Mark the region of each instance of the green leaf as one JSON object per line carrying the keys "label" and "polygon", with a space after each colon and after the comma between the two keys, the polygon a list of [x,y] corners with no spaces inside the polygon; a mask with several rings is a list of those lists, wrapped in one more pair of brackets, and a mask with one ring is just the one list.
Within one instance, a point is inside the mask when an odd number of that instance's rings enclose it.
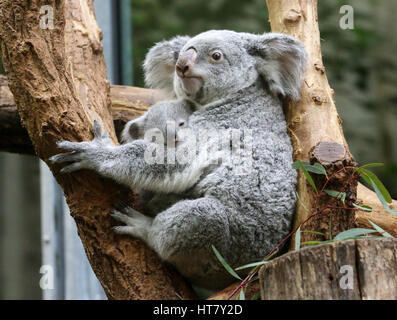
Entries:
{"label": "green leaf", "polygon": [[242,280],[234,270],[230,267],[222,256],[215,247],[215,246],[212,245],[212,248],[214,252],[218,259],[224,267],[231,275],[239,280]]}
{"label": "green leaf", "polygon": [[301,235],[301,231],[300,227],[299,227],[296,232],[295,237],[295,251],[298,251],[300,249]]}
{"label": "green leaf", "polygon": [[240,291],[239,298],[239,300],[245,300],[245,293],[243,287]]}
{"label": "green leaf", "polygon": [[268,263],[268,262],[273,256],[277,254],[278,250],[274,251],[272,254],[262,261],[252,263],[248,264],[235,268],[236,272],[238,270],[245,269],[247,268],[260,266],[264,264]]}
{"label": "green leaf", "polygon": [[300,163],[302,164],[307,171],[312,172],[316,174],[319,174],[326,175],[326,171],[324,167],[319,163],[314,163],[316,164],[312,165],[308,162],[303,162],[299,160],[299,161],[294,162],[292,166],[295,169],[299,169],[300,167]]}
{"label": "green leaf", "polygon": [[319,174],[326,175],[326,171],[324,167],[319,163],[315,163],[314,165],[310,165],[310,163],[306,168],[307,170],[316,174]]}
{"label": "green leaf", "polygon": [[365,169],[363,169],[359,168],[355,170],[358,171],[363,179],[369,184],[371,185],[375,183],[385,199],[387,203],[391,203],[392,201],[390,194],[383,184],[376,175],[372,172]]}
{"label": "green leaf", "polygon": [[361,210],[369,212],[372,212],[373,210],[370,206],[366,205],[360,206],[356,204],[353,203],[353,206]]}
{"label": "green leaf", "polygon": [[394,238],[393,236],[388,233],[380,227],[374,223],[372,221],[368,220],[370,223],[374,228],[375,229],[384,237],[390,238]]}
{"label": "green leaf", "polygon": [[374,167],[380,167],[385,165],[382,163],[369,163],[371,164],[367,164],[360,167],[357,169],[362,169]]}
{"label": "green leaf", "polygon": [[349,239],[353,239],[363,235],[376,232],[375,230],[362,228],[354,228],[342,232],[335,236],[333,240],[335,241],[339,241]]}
{"label": "green leaf", "polygon": [[346,197],[346,193],[344,192],[340,192],[338,191],[325,189],[324,192],[327,194],[340,200],[344,203]]}
{"label": "green leaf", "polygon": [[239,270],[250,268],[263,265],[269,262],[267,261],[259,261],[261,262],[257,262],[248,264],[235,268],[236,271]]}
{"label": "green leaf", "polygon": [[391,210],[386,201],[383,195],[375,183],[371,181],[373,187],[376,194],[377,194],[378,198],[386,210],[387,211],[392,214],[397,215],[397,210]]}
{"label": "green leaf", "polygon": [[299,161],[293,163],[293,168],[298,169],[298,168],[301,169],[304,175],[308,181],[317,193],[317,189],[313,180],[305,167],[303,162],[299,160]]}
{"label": "green leaf", "polygon": [[302,242],[301,245],[316,245],[321,244],[324,242],[322,241],[305,241],[307,242]]}

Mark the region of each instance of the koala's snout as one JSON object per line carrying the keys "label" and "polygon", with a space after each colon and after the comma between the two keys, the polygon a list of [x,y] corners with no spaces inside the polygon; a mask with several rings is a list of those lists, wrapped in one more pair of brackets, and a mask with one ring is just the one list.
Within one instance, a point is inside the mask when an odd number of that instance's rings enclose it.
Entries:
{"label": "koala's snout", "polygon": [[177,75],[181,78],[188,77],[191,75],[192,71],[197,55],[197,53],[195,49],[188,49],[180,54],[177,61],[176,66],[176,71]]}

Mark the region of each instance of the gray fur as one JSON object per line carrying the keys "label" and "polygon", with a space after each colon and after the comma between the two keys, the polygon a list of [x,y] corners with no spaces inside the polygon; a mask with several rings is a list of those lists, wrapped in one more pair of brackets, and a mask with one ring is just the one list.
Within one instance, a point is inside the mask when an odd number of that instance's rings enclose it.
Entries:
{"label": "gray fur", "polygon": [[178,131],[187,128],[189,116],[195,111],[196,107],[194,103],[186,100],[171,100],[169,101],[159,102],[149,108],[149,109],[145,114],[138,118],[129,121],[123,130],[121,136],[123,143],[127,143],[136,140],[141,139],[150,138],[150,133],[160,133],[164,142],[164,144],[173,147],[174,145],[174,141],[168,141],[173,138],[178,139]]}
{"label": "gray fur", "polygon": [[[256,35],[223,30],[206,32],[190,39],[184,37],[185,45],[175,45],[175,39],[160,43],[150,50],[145,61],[146,80],[152,87],[170,90],[180,99],[188,99],[200,104],[200,108],[189,117],[189,126],[194,132],[227,129],[252,130],[252,170],[242,174],[235,174],[234,164],[228,161],[213,163],[220,155],[216,152],[209,153],[210,159],[202,159],[201,153],[219,143],[212,140],[202,142],[197,147],[190,138],[176,148],[195,149],[197,158],[186,164],[171,163],[167,157],[163,163],[147,163],[144,159],[145,150],[156,147],[149,141],[140,139],[117,147],[110,144],[98,129],[99,124],[95,122],[95,139],[91,142],[59,142],[58,146],[73,153],[56,155],[51,160],[56,163],[73,162],[64,168],[67,172],[85,168],[92,169],[105,176],[132,187],[137,187],[156,192],[178,194],[186,198],[175,203],[149,220],[136,215],[123,220],[118,213],[114,217],[128,224],[123,228],[118,228],[117,232],[141,238],[158,253],[161,258],[174,265],[186,277],[199,286],[216,289],[226,286],[233,280],[216,258],[211,248],[213,244],[232,267],[261,260],[271,250],[290,232],[295,203],[296,172],[292,167],[292,148],[288,134],[280,97],[298,100],[306,56],[302,45],[291,37],[279,34]],[[174,71],[167,74],[162,64],[169,65],[178,47],[176,63],[185,63],[189,59],[191,75],[201,77],[191,80],[176,75]],[[219,50],[224,57],[218,61],[214,61],[213,50]],[[173,77],[173,89],[168,85]],[[155,70],[162,70],[157,76]]]}
{"label": "gray fur", "polygon": [[143,64],[143,66],[145,77],[145,82],[148,87],[162,89],[169,92],[173,97],[173,73],[175,68],[175,64],[178,58],[178,55],[183,45],[191,38],[187,36],[178,36],[168,41],[162,41],[150,49]]}
{"label": "gray fur", "polygon": [[[152,142],[151,132],[157,137],[156,133],[160,133],[162,141],[164,141],[164,145],[169,148],[174,148],[181,139],[178,134],[179,131],[188,128],[188,123],[190,115],[195,111],[196,106],[193,102],[185,100],[172,100],[157,103],[149,108],[149,110],[139,118],[131,120],[125,125],[121,135],[123,143],[128,143],[140,139],[147,139]],[[142,203],[143,211],[146,215],[153,216],[157,214],[183,198],[182,195],[166,193],[157,193],[136,188]]]}

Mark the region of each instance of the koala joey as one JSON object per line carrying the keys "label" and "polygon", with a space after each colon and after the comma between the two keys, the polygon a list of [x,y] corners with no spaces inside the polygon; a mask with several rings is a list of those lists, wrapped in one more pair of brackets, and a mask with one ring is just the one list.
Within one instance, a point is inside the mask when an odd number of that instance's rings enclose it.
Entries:
{"label": "koala joey", "polygon": [[180,100],[159,102],[149,108],[147,112],[139,118],[131,120],[126,124],[121,134],[122,142],[125,143],[140,139],[148,139],[151,141],[156,142],[163,141],[167,147],[174,147],[179,141],[178,131],[188,128],[188,120],[190,115],[195,111],[196,107],[194,103],[188,100],[184,100]]}
{"label": "koala joey", "polygon": [[[292,148],[281,103],[286,99],[298,101],[306,60],[306,53],[301,43],[290,36],[272,33],[259,35],[222,30],[212,30],[193,37],[182,36],[156,44],[148,53],[144,63],[145,79],[148,86],[166,91],[180,101],[193,101],[198,107],[189,117],[188,127],[195,133],[204,132],[232,131],[249,132],[252,140],[240,149],[249,155],[250,169],[242,174],[236,174],[234,163],[229,161],[214,162],[211,166],[200,156],[182,164],[169,161],[147,161],[146,151],[156,147],[154,143],[141,138],[119,146],[113,146],[108,137],[102,134],[98,121],[94,125],[94,139],[90,142],[58,141],[58,147],[70,152],[56,155],[50,159],[55,163],[68,163],[61,171],[70,172],[81,169],[90,169],[126,185],[164,194],[171,193],[180,195],[181,199],[151,218],[127,207],[128,216],[114,210],[113,217],[126,225],[114,228],[116,232],[140,238],[156,251],[161,258],[175,266],[185,277],[198,286],[210,289],[219,289],[234,281],[214,255],[211,245],[215,246],[230,265],[234,267],[261,260],[290,232],[296,199],[295,191],[297,175],[292,166]],[[191,139],[176,147],[177,151],[184,147],[197,155],[206,150],[216,150],[220,141],[216,139]],[[216,157],[217,152],[208,152],[208,158]]]}
{"label": "koala joey", "polygon": [[[149,108],[147,112],[139,118],[131,120],[126,124],[121,134],[122,142],[127,143],[140,139],[146,139],[153,142],[162,143],[168,148],[175,148],[176,145],[181,142],[182,138],[179,133],[182,130],[188,128],[189,116],[196,110],[196,105],[190,100],[180,100],[159,102]],[[143,213],[150,216],[154,216],[161,211],[165,209],[183,198],[177,194],[153,192],[137,188],[140,199],[142,203]]]}

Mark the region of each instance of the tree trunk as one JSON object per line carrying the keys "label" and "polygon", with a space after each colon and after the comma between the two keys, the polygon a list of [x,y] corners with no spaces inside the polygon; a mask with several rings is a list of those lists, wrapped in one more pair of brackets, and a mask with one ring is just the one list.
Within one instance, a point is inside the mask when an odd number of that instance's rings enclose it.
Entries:
{"label": "tree trunk", "polygon": [[[356,201],[357,187],[357,179],[348,179],[352,174],[355,163],[350,152],[342,131],[341,122],[334,104],[333,91],[329,86],[322,60],[321,52],[316,0],[267,0],[271,27],[273,32],[279,32],[291,35],[301,40],[305,47],[308,54],[308,63],[301,93],[303,98],[297,103],[287,103],[286,108],[286,115],[289,132],[294,149],[294,159],[313,163],[318,162],[324,166],[327,172],[327,176],[332,178],[327,185],[327,189],[346,192],[347,196],[346,202],[349,207]],[[340,200],[319,192],[326,181],[323,175],[313,175],[320,195],[309,184],[304,175],[300,171],[297,191],[299,198],[295,219],[295,228],[311,215],[316,215],[308,221],[302,229],[322,232],[329,236],[329,223],[332,219],[331,234],[336,234],[354,226],[354,211],[346,209],[336,209],[342,206]],[[319,236],[309,233],[303,233],[302,241],[318,239]]]}
{"label": "tree trunk", "polygon": [[265,300],[285,299],[292,300],[319,300],[323,299],[330,300],[365,300],[382,299],[393,300],[397,299],[397,279],[396,275],[397,265],[397,239],[378,239],[350,240],[305,248],[301,250],[288,253],[271,261],[263,266],[259,273],[261,288],[261,297]]}
{"label": "tree trunk", "polygon": [[[27,129],[37,155],[47,163],[64,192],[73,217],[76,222],[79,234],[92,267],[110,299],[178,299],[177,294],[185,298],[193,297],[192,292],[177,273],[163,264],[152,250],[148,249],[141,241],[115,235],[109,229],[114,223],[109,215],[112,205],[119,199],[131,201],[134,197],[128,189],[88,171],[82,171],[69,175],[59,174],[59,167],[48,162],[49,157],[59,152],[54,143],[59,140],[84,141],[92,139],[92,124],[94,119],[99,120],[117,144],[110,108],[109,85],[100,41],[102,33],[96,24],[92,1],[87,0],[47,1],[0,0],[0,46],[3,62],[22,122]],[[45,4],[52,8],[54,15],[54,29],[40,29],[40,7]]]}

